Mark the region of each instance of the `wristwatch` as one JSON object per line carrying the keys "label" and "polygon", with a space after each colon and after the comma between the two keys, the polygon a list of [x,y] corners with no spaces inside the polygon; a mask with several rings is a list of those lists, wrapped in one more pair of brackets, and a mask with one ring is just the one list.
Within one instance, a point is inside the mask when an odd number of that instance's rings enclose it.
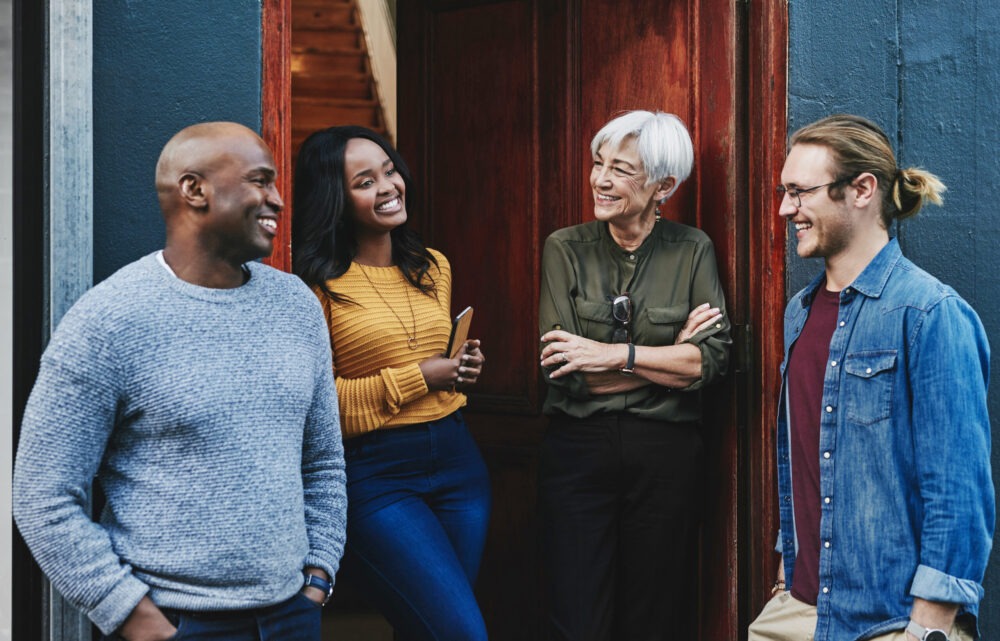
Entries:
{"label": "wristwatch", "polygon": [[634,376],[635,358],[635,346],[632,342],[627,344],[628,350],[628,354],[625,367],[619,369],[620,373],[626,376]]}
{"label": "wristwatch", "polygon": [[940,629],[928,629],[911,619],[905,630],[914,636],[920,641],[949,641],[948,637],[945,631]]}
{"label": "wristwatch", "polygon": [[325,606],[331,597],[333,592],[333,586],[331,582],[329,582],[314,574],[308,573],[304,573],[304,580],[303,589],[310,587],[316,588],[322,591],[325,595],[321,605]]}

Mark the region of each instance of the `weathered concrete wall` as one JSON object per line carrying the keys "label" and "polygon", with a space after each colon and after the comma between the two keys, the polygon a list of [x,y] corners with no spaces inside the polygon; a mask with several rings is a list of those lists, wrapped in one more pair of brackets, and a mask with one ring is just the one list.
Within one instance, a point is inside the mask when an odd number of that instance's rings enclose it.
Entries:
{"label": "weathered concrete wall", "polygon": [[[897,0],[808,2],[789,0],[790,24],[789,78],[789,131],[834,112],[854,112],[878,122],[895,142],[900,166],[920,166],[938,175],[949,188],[944,207],[927,207],[916,218],[900,223],[896,231],[906,256],[953,287],[975,307],[984,322],[993,348],[990,408],[994,430],[993,453],[994,483],[1000,488],[1000,385],[995,382],[1000,372],[1000,208],[996,204],[1000,188],[1000,126],[1000,4],[992,0]],[[1000,636],[1000,561],[995,553],[986,578],[986,598],[980,611],[984,639]],[[821,268],[819,261],[803,261],[794,254],[794,241],[789,244],[789,295],[805,285]]]}
{"label": "weathered concrete wall", "polygon": [[261,0],[142,2],[131,0],[107,0],[94,3],[94,68],[93,72],[94,138],[94,281],[99,282],[123,265],[164,245],[164,232],[154,187],[154,165],[165,142],[181,128],[199,121],[228,120],[239,122],[259,131],[261,119]]}

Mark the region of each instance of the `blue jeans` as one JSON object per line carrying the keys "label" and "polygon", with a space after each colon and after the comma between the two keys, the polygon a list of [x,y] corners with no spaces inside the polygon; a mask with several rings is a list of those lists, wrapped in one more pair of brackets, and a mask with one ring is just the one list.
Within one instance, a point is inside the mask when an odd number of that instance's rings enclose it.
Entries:
{"label": "blue jeans", "polygon": [[[250,610],[219,612],[192,612],[163,608],[164,615],[177,627],[177,632],[169,641],[321,641],[321,607],[303,595],[297,594],[292,598],[273,606]],[[121,636],[113,635],[102,637],[103,641],[119,641]]]}
{"label": "blue jeans", "polygon": [[487,639],[485,625],[473,592],[486,536],[491,502],[488,473],[478,449],[459,412],[430,423],[377,431],[345,441],[348,487],[348,525],[346,549],[339,576],[356,587],[392,624],[399,639],[474,641]]}

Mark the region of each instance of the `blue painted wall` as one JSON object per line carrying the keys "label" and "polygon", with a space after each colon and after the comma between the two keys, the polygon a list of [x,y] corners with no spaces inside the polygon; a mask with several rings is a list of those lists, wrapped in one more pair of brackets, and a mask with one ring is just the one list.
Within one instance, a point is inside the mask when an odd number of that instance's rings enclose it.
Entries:
{"label": "blue painted wall", "polygon": [[94,280],[100,281],[128,262],[163,246],[165,236],[154,187],[155,163],[163,146],[172,135],[188,124],[213,120],[233,120],[260,132],[261,114],[261,0],[141,2],[133,0],[104,0],[94,3],[94,65],[93,76],[95,189],[94,198]]}
{"label": "blue painted wall", "polygon": [[[974,306],[984,322],[993,348],[990,408],[993,430],[994,483],[1000,488],[1000,364],[1000,209],[996,204],[1000,186],[1000,64],[1000,4],[993,0],[871,0],[828,0],[821,2],[789,1],[790,31],[788,112],[790,132],[834,111],[856,113],[876,120],[896,143],[899,165],[923,167],[938,175],[948,187],[943,207],[927,207],[916,218],[900,223],[895,230],[906,256],[953,287]],[[981,609],[981,627],[985,639],[1000,637],[1000,553],[994,552],[986,580],[986,596]],[[793,242],[789,243],[789,295],[805,285],[821,268],[821,263],[797,258]]]}

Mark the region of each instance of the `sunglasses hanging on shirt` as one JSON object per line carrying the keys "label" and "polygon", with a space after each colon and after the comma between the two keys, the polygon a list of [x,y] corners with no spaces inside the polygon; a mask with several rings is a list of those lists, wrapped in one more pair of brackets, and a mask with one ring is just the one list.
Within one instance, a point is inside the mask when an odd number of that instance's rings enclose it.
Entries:
{"label": "sunglasses hanging on shirt", "polygon": [[612,343],[631,343],[630,325],[632,318],[632,302],[629,294],[626,292],[610,300],[612,308],[612,316],[615,322],[615,328],[612,337]]}

